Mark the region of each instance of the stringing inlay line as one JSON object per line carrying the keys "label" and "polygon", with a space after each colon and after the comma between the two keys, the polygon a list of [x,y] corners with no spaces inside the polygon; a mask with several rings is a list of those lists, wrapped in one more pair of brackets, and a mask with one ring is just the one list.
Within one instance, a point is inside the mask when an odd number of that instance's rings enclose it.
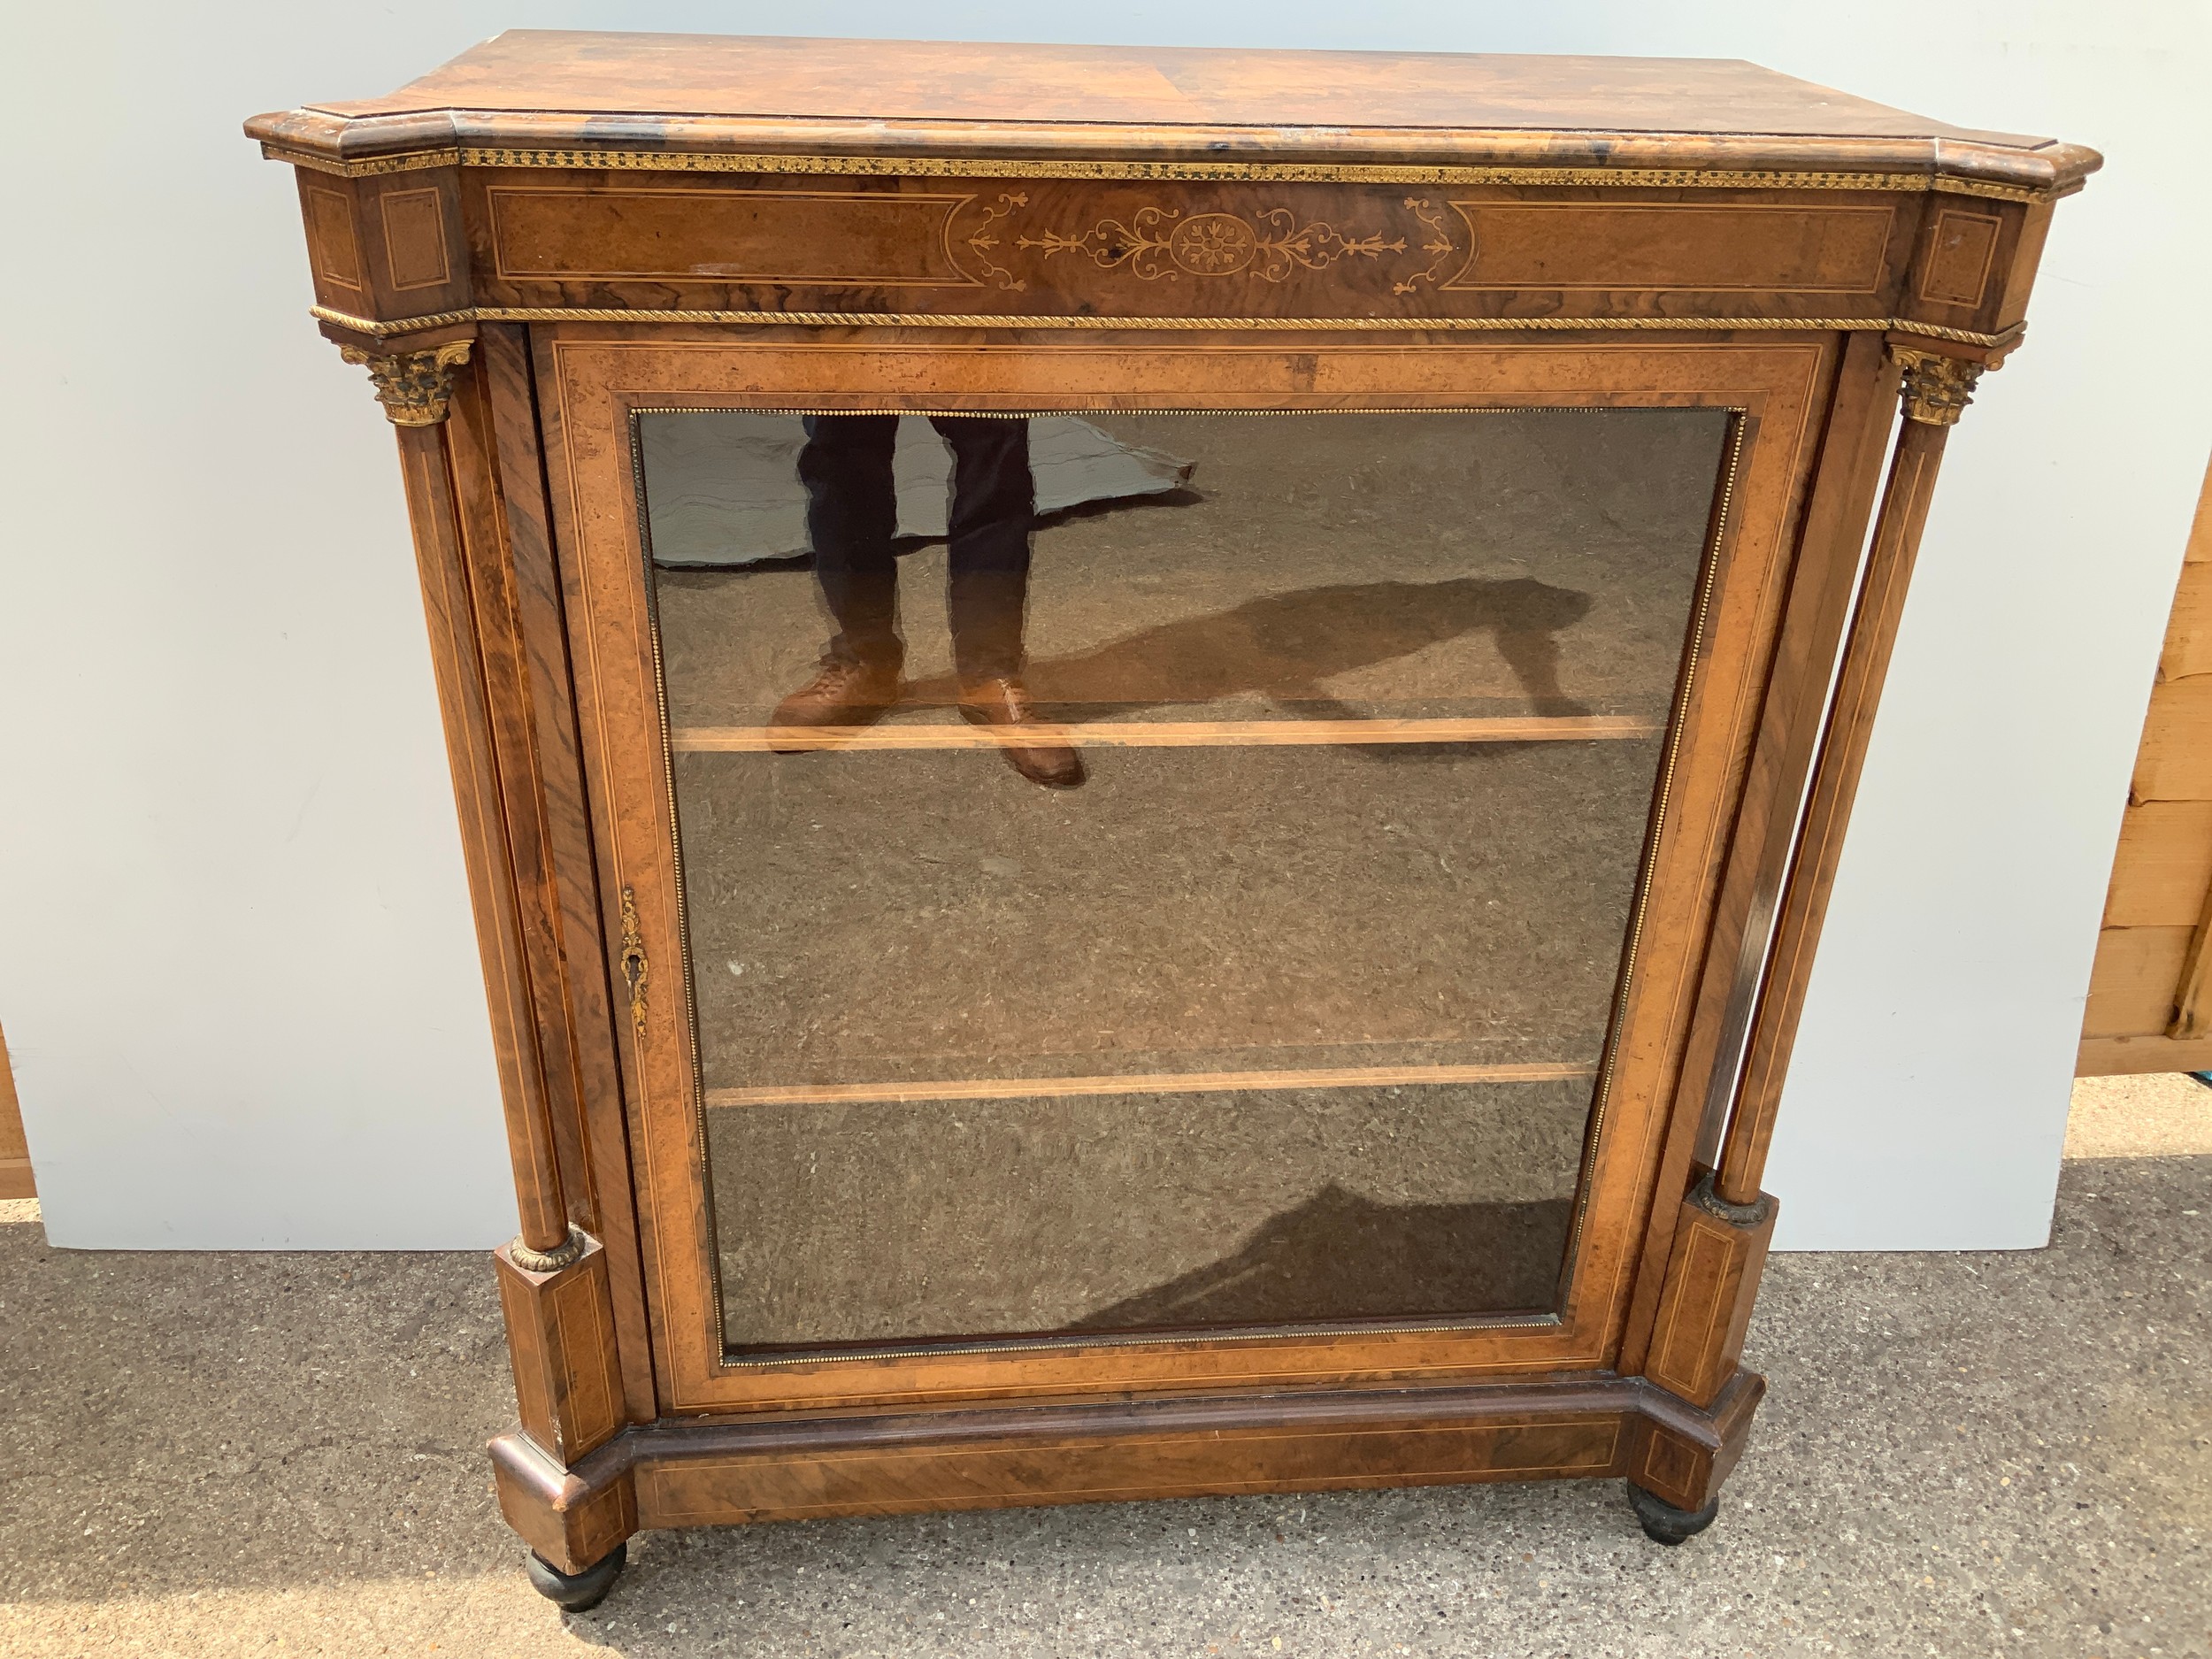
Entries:
{"label": "stringing inlay line", "polygon": [[706,1089],[703,1099],[710,1108],[779,1104],[1001,1100],[1090,1095],[1144,1094],[1489,1082],[1540,1082],[1594,1079],[1594,1064],[1537,1062],[1522,1064],[1326,1068],[1295,1071],[1139,1074],[1118,1076],[787,1086]]}
{"label": "stringing inlay line", "polygon": [[871,750],[970,749],[1045,745],[1108,748],[1281,747],[1647,739],[1659,731],[1655,722],[1633,716],[1471,718],[1468,718],[1299,720],[1210,722],[1103,722],[1061,726],[1043,723],[984,728],[962,724],[811,727],[784,730],[767,726],[677,727],[670,734],[676,752],[757,752],[826,749]]}

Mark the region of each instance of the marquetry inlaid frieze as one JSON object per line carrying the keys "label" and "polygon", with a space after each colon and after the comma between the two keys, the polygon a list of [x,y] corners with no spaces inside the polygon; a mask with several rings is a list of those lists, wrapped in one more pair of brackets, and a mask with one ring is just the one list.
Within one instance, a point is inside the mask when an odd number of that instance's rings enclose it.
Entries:
{"label": "marquetry inlaid frieze", "polygon": [[1555,295],[1557,312],[1740,315],[1747,293],[1801,316],[1886,316],[1918,232],[1924,200],[1874,192],[1717,201],[1711,192],[1668,191],[1632,204],[1555,193],[1542,200],[1507,188],[1145,180],[672,178],[515,171],[467,174],[463,183],[478,245],[478,305],[720,311],[772,310],[1110,314],[1447,316],[1490,311],[1507,293],[1526,312],[1532,296]]}

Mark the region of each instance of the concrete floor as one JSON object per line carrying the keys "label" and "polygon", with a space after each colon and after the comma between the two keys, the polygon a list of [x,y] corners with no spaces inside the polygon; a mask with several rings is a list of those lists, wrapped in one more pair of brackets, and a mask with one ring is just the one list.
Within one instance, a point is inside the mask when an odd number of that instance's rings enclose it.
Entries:
{"label": "concrete floor", "polygon": [[2208,1655],[2212,1646],[2212,1346],[2205,1319],[2212,1141],[2195,1084],[2172,1078],[2089,1086],[2048,1251],[1970,1256],[1791,1256],[1773,1259],[1747,1355],[1772,1386],[1717,1526],[1677,1551],[1642,1540],[1614,1481],[1076,1508],[642,1536],[613,1595],[595,1613],[566,1619],[527,1588],[491,1499],[480,1446],[513,1409],[488,1263],[476,1256],[126,1255],[48,1250],[29,1204],[0,1208],[0,1652],[22,1659],[94,1655]]}

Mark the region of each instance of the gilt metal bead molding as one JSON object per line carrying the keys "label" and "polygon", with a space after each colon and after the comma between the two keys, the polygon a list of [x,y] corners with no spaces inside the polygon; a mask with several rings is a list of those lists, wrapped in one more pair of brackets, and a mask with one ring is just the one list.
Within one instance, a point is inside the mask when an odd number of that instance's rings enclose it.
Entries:
{"label": "gilt metal bead molding", "polygon": [[552,1250],[541,1252],[529,1248],[518,1238],[509,1245],[507,1254],[516,1265],[533,1273],[549,1273],[569,1266],[582,1257],[591,1242],[589,1236],[572,1223],[567,1240]]}
{"label": "gilt metal bead molding", "polygon": [[1686,189],[1807,189],[1956,194],[2019,202],[2042,201],[2049,189],[1933,173],[1824,172],[1767,169],[1609,167],[1547,165],[1049,158],[629,150],[549,146],[444,147],[391,156],[345,159],[264,141],[264,157],[333,176],[367,177],[438,167],[808,174],[858,177],[886,176],[1214,181],[1510,185]]}
{"label": "gilt metal bead molding", "polygon": [[378,397],[392,424],[405,426],[432,426],[447,419],[454,370],[468,359],[473,342],[457,340],[426,350],[378,356],[356,347],[342,346],[341,354],[344,361],[367,366]]}
{"label": "gilt metal bead molding", "polygon": [[1985,365],[1916,348],[1892,345],[1891,351],[1904,372],[1901,393],[1904,415],[1909,419],[1939,426],[1954,426],[1970,400],[1972,390]]}

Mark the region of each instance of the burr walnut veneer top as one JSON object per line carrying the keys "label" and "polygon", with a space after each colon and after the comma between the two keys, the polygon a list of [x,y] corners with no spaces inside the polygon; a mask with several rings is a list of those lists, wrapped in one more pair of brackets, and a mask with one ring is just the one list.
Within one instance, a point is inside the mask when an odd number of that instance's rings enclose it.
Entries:
{"label": "burr walnut veneer top", "polygon": [[2070,185],[2097,165],[2093,152],[2046,139],[1952,127],[1737,60],[1071,46],[519,30],[503,33],[385,97],[317,104],[257,119],[250,133],[296,150],[358,157],[443,144],[575,144],[684,149],[809,147],[819,153],[1097,154],[1229,158],[1395,157],[1584,165],[1886,169],[1970,174],[2037,188]]}

